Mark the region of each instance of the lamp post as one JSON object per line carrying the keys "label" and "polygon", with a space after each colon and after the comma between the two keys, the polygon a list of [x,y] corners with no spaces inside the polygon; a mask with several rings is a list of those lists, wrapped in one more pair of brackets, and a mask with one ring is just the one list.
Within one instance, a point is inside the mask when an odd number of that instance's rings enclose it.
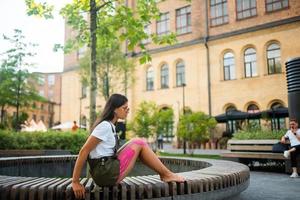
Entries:
{"label": "lamp post", "polygon": [[[183,115],[185,115],[185,90],[184,89],[186,85],[185,83],[181,83],[183,84],[181,85],[183,90]],[[186,154],[186,140],[184,136],[183,141],[183,153]]]}

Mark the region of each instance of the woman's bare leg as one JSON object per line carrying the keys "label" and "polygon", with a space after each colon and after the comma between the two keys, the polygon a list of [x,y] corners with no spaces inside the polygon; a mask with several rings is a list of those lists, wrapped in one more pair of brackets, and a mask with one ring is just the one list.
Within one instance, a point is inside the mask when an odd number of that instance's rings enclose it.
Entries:
{"label": "woman's bare leg", "polygon": [[140,158],[143,163],[155,171],[160,175],[161,180],[168,182],[174,181],[179,182],[183,182],[184,178],[170,171],[159,159],[156,154],[152,151],[144,140],[140,139],[134,139],[129,142],[131,143],[126,144],[125,148],[122,149],[119,155],[121,155],[123,150],[127,151],[126,150],[126,148],[130,148],[134,151],[134,155],[129,164],[124,173],[120,175],[119,180],[119,181],[126,177],[132,169],[138,157]]}

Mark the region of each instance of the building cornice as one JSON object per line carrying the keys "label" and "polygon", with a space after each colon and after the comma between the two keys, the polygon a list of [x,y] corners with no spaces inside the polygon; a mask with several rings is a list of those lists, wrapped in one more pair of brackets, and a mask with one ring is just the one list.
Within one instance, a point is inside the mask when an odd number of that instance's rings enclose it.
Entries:
{"label": "building cornice", "polygon": [[[230,37],[238,35],[243,34],[249,33],[271,28],[278,26],[284,25],[300,21],[300,16],[296,16],[298,17],[294,17],[273,22],[263,24],[238,30],[217,35],[209,36],[207,39],[203,37],[196,39],[180,43],[174,44],[176,45],[167,46],[159,48],[148,50],[149,54],[154,54],[163,52],[175,49],[191,46],[197,44],[204,44],[206,40],[207,41],[213,41]],[[137,57],[141,55],[141,53],[132,53],[128,55],[130,55],[134,57]]]}

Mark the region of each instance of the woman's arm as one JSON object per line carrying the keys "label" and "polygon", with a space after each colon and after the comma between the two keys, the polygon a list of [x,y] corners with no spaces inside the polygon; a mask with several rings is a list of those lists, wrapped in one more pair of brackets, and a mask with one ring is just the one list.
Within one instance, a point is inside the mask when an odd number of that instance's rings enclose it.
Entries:
{"label": "woman's arm", "polygon": [[87,140],[81,149],[78,155],[73,172],[72,181],[72,187],[76,198],[84,198],[85,192],[84,186],[80,184],[79,180],[82,169],[86,161],[89,154],[96,146],[101,140],[91,135],[92,136],[89,136]]}

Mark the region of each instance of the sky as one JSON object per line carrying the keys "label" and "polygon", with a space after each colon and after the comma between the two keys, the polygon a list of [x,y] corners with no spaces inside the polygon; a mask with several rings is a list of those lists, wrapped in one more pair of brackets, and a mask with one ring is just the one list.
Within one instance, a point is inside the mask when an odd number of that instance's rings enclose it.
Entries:
{"label": "sky", "polygon": [[[42,72],[62,72],[63,68],[63,51],[55,52],[53,50],[54,44],[64,44],[64,21],[62,17],[58,14],[59,9],[65,5],[66,3],[72,0],[47,0],[50,4],[55,6],[54,19],[48,19],[48,20],[34,16],[26,16],[26,9],[25,0],[0,0],[0,54],[10,49],[10,45],[3,39],[3,34],[9,37],[13,37],[14,29],[20,29],[25,36],[26,40],[25,41],[38,44],[38,46],[33,51],[37,54],[29,60],[35,64],[34,68],[29,69],[29,71]],[[36,0],[41,2],[45,2],[46,0]]]}

